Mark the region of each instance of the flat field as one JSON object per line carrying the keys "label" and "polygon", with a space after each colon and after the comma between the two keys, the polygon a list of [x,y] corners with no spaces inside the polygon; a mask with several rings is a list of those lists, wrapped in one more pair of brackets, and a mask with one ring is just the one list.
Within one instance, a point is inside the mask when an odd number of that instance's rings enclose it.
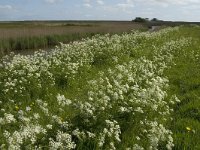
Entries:
{"label": "flat field", "polygon": [[59,44],[59,42],[67,43],[79,40],[83,39],[81,38],[91,37],[96,34],[104,34],[109,33],[111,34],[116,33],[129,32],[132,30],[147,30],[147,26],[143,24],[135,23],[128,21],[26,21],[22,22],[0,22],[0,55],[8,54],[10,51],[18,52],[21,50],[27,50],[33,49],[37,50],[41,48],[46,49]]}
{"label": "flat field", "polygon": [[109,149],[126,150],[172,150],[200,150],[200,144],[200,56],[200,26],[179,26],[181,27],[167,28],[163,29],[157,32],[135,32],[118,35],[97,35],[79,42],[75,42],[58,46],[50,54],[44,51],[37,52],[33,55],[21,56],[23,55],[7,56],[1,60],[0,71],[0,145],[1,149],[12,149],[10,150],[31,149],[50,149],[105,150]]}

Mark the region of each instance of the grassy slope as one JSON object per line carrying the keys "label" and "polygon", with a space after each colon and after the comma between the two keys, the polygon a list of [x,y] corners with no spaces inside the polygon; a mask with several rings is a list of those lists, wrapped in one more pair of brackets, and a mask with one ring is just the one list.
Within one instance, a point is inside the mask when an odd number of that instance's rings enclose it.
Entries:
{"label": "grassy slope", "polygon": [[[170,126],[174,134],[175,145],[175,149],[185,149],[189,150],[200,149],[200,141],[199,143],[200,135],[200,44],[199,46],[200,40],[200,28],[193,29],[189,27],[185,27],[181,29],[181,36],[190,37],[194,38],[192,46],[184,49],[178,53],[176,55],[175,63],[176,65],[169,69],[166,73],[169,79],[170,83],[170,92],[175,94],[181,99],[181,103],[177,105],[174,109],[173,121]],[[192,131],[186,130],[188,126]]]}
{"label": "grassy slope", "polygon": [[[164,37],[157,42],[153,41],[149,41],[141,44],[143,48],[139,47],[141,51],[134,56],[134,57],[138,58],[142,56],[145,56],[151,60],[152,54],[153,44],[160,48],[165,42],[173,40],[178,39],[182,37],[190,37],[194,38],[193,43],[191,47],[184,48],[175,55],[175,64],[171,69],[167,70],[165,75],[169,78],[170,83],[169,94],[170,95],[176,94],[181,101],[182,102],[174,107],[174,112],[172,117],[173,121],[168,124],[174,134],[173,136],[175,145],[174,150],[189,150],[200,149],[200,145],[199,141],[200,137],[200,44],[199,46],[200,40],[200,28],[182,27],[179,33],[168,35],[168,37]],[[83,74],[78,81],[68,92],[71,93],[73,98],[75,94],[73,89],[77,88],[83,89],[87,83],[85,82],[97,76],[97,72],[101,71],[105,71],[112,66],[104,62],[105,63],[100,62],[96,69],[96,66],[88,72],[83,73]],[[191,128],[191,132],[186,129],[187,127]],[[126,58],[122,58],[122,62],[126,61]],[[128,130],[128,135],[133,131]],[[125,140],[131,140],[127,136]]]}
{"label": "grassy slope", "polygon": [[[199,62],[200,58],[200,50],[199,46],[200,40],[200,28],[182,27],[179,32],[171,33],[164,36],[158,40],[150,39],[138,39],[139,46],[135,49],[130,49],[128,54],[116,54],[119,58],[119,64],[122,64],[131,60],[137,59],[143,56],[147,57],[149,60],[153,60],[153,56],[152,52],[156,46],[157,49],[161,48],[165,43],[185,37],[191,37],[193,38],[191,46],[183,48],[174,53],[175,56],[174,61],[176,65],[172,65],[172,67],[166,70],[164,76],[167,76],[169,80],[169,85],[168,96],[175,94],[182,102],[174,106],[174,112],[172,115],[173,121],[168,121],[168,127],[172,130],[174,139],[175,149],[181,150],[184,149],[199,149],[200,147],[199,143],[200,135],[200,77],[199,79],[200,71],[200,66]],[[38,97],[49,102],[50,107],[49,108],[52,112],[61,116],[64,118],[67,116],[71,118],[73,123],[77,123],[76,126],[84,128],[85,127],[77,111],[79,110],[69,110],[64,113],[60,113],[54,106],[56,106],[53,94],[59,93],[63,94],[70,99],[75,99],[83,101],[87,99],[87,91],[91,88],[87,81],[99,78],[99,72],[107,72],[108,68],[113,68],[115,66],[109,56],[103,55],[97,57],[90,68],[82,68],[76,76],[70,80],[65,80],[64,76],[59,76],[59,72],[56,82],[56,87],[52,88],[50,92],[53,95],[45,95],[47,91],[39,91],[32,89],[33,93],[26,97],[16,98],[24,103],[20,107],[24,108],[31,103],[26,99],[29,98],[34,101]],[[129,146],[134,137],[135,134],[140,125],[134,123],[135,127],[130,127],[129,124],[121,123],[124,125],[123,130],[122,143],[118,145],[119,150]],[[96,148],[94,142],[81,142],[77,145],[77,149],[92,149]],[[9,102],[5,102],[4,106],[12,113],[13,109]],[[113,113],[119,122],[125,122],[128,120],[124,120],[114,112],[109,113]],[[96,126],[97,130],[103,126],[102,122],[97,122]],[[43,119],[39,122],[42,124],[47,124],[48,120]],[[102,120],[108,116],[101,116]],[[162,146],[162,142],[160,149],[166,149]],[[101,47],[106,49],[106,44]],[[186,129],[186,127],[191,128],[191,131]],[[35,112],[39,110],[33,107]],[[48,136],[56,134],[52,132]],[[125,47],[128,43],[124,43]],[[2,132],[1,128],[0,132]]]}

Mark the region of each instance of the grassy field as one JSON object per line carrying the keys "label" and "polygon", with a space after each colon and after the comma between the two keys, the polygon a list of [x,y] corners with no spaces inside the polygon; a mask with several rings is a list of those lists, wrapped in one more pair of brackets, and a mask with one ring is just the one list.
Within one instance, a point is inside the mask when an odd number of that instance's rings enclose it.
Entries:
{"label": "grassy field", "polygon": [[33,55],[27,56],[18,55],[5,57],[1,60],[0,73],[0,143],[1,149],[64,149],[91,150],[95,149],[100,150],[108,149],[131,150],[161,149],[188,150],[200,150],[200,66],[199,62],[200,58],[200,26],[180,26],[182,27],[168,28],[155,32],[133,32],[128,34],[116,35],[97,35],[89,39],[69,44],[62,44],[56,47],[55,50],[47,54],[45,51],[37,52]]}
{"label": "grassy field", "polygon": [[96,34],[104,34],[109,33],[111,34],[116,33],[129,32],[134,29],[136,30],[140,29],[142,30],[146,30],[147,26],[142,24],[130,22],[117,21],[115,22],[105,22],[101,21],[97,22],[87,21],[29,21],[25,22],[0,22],[0,54],[2,55],[7,54],[12,51],[16,52],[20,50],[37,49],[41,48],[46,49],[59,44],[59,42],[68,43],[74,41],[81,40],[82,38],[91,37]]}

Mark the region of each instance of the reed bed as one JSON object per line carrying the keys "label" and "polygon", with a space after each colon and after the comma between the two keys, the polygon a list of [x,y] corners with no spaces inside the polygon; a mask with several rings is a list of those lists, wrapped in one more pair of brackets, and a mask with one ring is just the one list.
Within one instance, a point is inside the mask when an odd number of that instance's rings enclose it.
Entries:
{"label": "reed bed", "polygon": [[26,22],[14,23],[0,23],[0,55],[5,55],[12,51],[16,51],[32,49],[38,49],[42,48],[43,49],[51,47],[56,45],[60,42],[64,43],[68,43],[74,41],[79,40],[83,38],[90,37],[96,34],[102,34],[111,33],[109,34],[118,33],[129,32],[134,29],[145,29],[145,27],[141,25],[129,22],[115,22],[111,23],[105,22],[92,23],[76,22],[35,22]]}

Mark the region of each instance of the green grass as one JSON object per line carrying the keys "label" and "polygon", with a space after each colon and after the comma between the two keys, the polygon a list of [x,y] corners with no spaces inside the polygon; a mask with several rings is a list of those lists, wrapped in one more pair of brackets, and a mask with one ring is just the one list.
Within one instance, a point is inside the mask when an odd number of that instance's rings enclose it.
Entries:
{"label": "green grass", "polygon": [[[57,46],[56,51],[48,55],[41,52],[32,56],[15,56],[13,61],[12,55],[5,61],[0,69],[0,99],[1,103],[0,108],[0,146],[5,143],[5,149],[17,143],[9,143],[10,140],[5,138],[5,131],[11,132],[10,138],[14,138],[13,133],[24,133],[23,130],[28,128],[26,127],[39,125],[46,130],[46,133],[36,134],[36,142],[31,144],[30,138],[25,137],[20,147],[26,149],[30,149],[36,146],[40,146],[44,149],[49,149],[49,137],[55,142],[61,139],[55,137],[59,131],[70,135],[69,143],[61,142],[67,146],[75,141],[77,150],[95,149],[99,150],[108,149],[112,149],[112,142],[116,149],[123,150],[127,148],[134,149],[138,149],[136,144],[146,149],[150,149],[151,145],[153,149],[166,149],[167,144],[171,144],[171,135],[173,138],[174,150],[196,150],[200,149],[200,62],[200,27],[182,26],[177,30],[161,31],[154,33],[138,33],[131,34],[95,36],[80,43]],[[57,96],[59,94],[65,96],[67,100],[71,100],[71,104],[65,105],[60,105]],[[5,118],[5,114],[12,114],[16,118],[16,122],[2,122]],[[105,137],[103,146],[99,146],[100,139],[104,137],[103,132],[105,133]],[[95,134],[95,138],[88,138],[88,131]],[[40,119],[34,119],[35,113],[39,113]],[[175,94],[180,101],[179,103],[174,100]],[[53,125],[51,130],[45,126],[49,124]],[[76,129],[79,129],[78,135],[73,134]],[[25,107],[30,107],[32,111],[27,111]],[[31,119],[28,121],[21,120],[22,118]],[[28,131],[32,132],[36,130],[29,129]],[[23,111],[23,116],[19,110]],[[120,134],[118,131],[118,126],[120,129]],[[44,113],[47,108],[48,112]],[[65,139],[65,135],[61,138]],[[120,141],[117,139],[119,135]]]}
{"label": "green grass", "polygon": [[[166,73],[169,78],[170,84],[170,92],[176,94],[181,101],[181,103],[175,106],[174,109],[173,121],[170,125],[172,130],[174,134],[175,145],[174,149],[182,149],[189,150],[200,149],[200,145],[199,141],[200,137],[200,66],[199,62],[200,56],[199,57],[200,51],[200,28],[194,28],[186,27],[181,29],[181,35],[183,36],[190,37],[194,38],[192,46],[181,50],[176,56],[175,63],[176,65],[169,69],[167,73]],[[187,127],[191,128],[191,132],[186,129]]]}

